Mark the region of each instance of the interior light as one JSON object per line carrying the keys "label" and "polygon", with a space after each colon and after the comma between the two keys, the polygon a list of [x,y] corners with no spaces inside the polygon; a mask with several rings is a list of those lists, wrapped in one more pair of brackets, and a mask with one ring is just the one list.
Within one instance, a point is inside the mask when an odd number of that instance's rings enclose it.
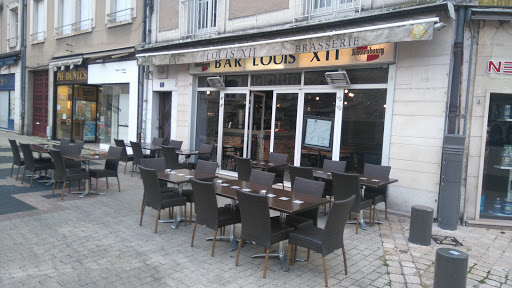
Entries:
{"label": "interior light", "polygon": [[345,105],[347,105],[349,103],[345,101],[344,104]]}
{"label": "interior light", "polygon": [[317,102],[319,99],[318,95],[316,98]]}
{"label": "interior light", "polygon": [[355,94],[351,92],[347,95],[350,97],[354,97],[355,95]]}
{"label": "interior light", "polygon": [[211,91],[207,91],[207,93],[206,91],[207,95],[210,95]]}
{"label": "interior light", "polygon": [[62,71],[65,70],[65,66],[61,66],[61,69]]}
{"label": "interior light", "polygon": [[383,107],[386,108],[386,104],[384,104]]}
{"label": "interior light", "polygon": [[345,89],[344,92],[345,94],[348,93],[348,89]]}
{"label": "interior light", "polygon": [[280,107],[280,104],[275,105],[278,107]]}

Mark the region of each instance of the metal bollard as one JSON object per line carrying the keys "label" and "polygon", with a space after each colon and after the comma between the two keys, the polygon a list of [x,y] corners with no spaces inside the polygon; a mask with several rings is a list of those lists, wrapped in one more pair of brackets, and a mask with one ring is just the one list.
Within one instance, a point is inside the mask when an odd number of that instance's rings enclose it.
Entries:
{"label": "metal bollard", "polygon": [[431,246],[433,215],[434,209],[430,207],[418,205],[414,205],[411,209],[410,228],[408,241],[411,243],[426,246]]}
{"label": "metal bollard", "polygon": [[462,288],[466,287],[467,272],[468,264],[468,254],[459,250],[448,248],[438,248],[436,251],[434,282],[433,288]]}

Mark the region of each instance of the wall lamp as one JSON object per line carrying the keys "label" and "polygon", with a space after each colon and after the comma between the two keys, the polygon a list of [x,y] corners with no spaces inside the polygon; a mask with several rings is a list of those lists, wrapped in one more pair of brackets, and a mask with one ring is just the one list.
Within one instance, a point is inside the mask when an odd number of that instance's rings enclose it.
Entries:
{"label": "wall lamp", "polygon": [[212,88],[224,88],[225,86],[222,80],[219,76],[214,76],[216,77],[208,77],[207,80],[209,84]]}
{"label": "wall lamp", "polygon": [[348,75],[346,71],[340,71],[336,72],[326,72],[325,75],[326,81],[327,81],[329,85],[334,86],[342,87],[350,85],[350,81]]}
{"label": "wall lamp", "polygon": [[439,31],[446,27],[448,25],[442,22],[437,22],[439,23],[435,23],[433,27],[433,28],[435,31]]}

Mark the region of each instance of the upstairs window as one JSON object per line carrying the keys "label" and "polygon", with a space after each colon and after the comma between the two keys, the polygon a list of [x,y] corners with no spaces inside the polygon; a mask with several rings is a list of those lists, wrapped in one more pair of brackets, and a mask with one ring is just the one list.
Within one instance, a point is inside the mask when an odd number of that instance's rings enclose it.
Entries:
{"label": "upstairs window", "polygon": [[32,0],[32,12],[31,10],[32,19],[31,23],[32,23],[30,38],[31,43],[44,41],[46,37],[46,17],[45,0]]}
{"label": "upstairs window", "polygon": [[134,0],[108,0],[107,3],[111,4],[107,8],[107,24],[113,25],[118,24],[131,23],[133,18],[135,17],[135,8],[136,4]]}
{"label": "upstairs window", "polygon": [[19,26],[18,19],[18,7],[16,4],[15,6],[11,8],[10,6],[9,11],[8,35],[7,40],[9,49],[10,48],[16,48],[18,45],[18,24]]}
{"label": "upstairs window", "polygon": [[187,27],[185,36],[191,36],[202,35],[216,32],[217,24],[217,0],[187,0],[182,2],[185,7],[186,19]]}
{"label": "upstairs window", "polygon": [[91,31],[94,25],[94,18],[91,16],[94,15],[92,0],[57,0],[56,14],[59,16],[56,18],[55,29],[55,34],[58,38],[60,36],[73,35]]}
{"label": "upstairs window", "polygon": [[334,17],[340,13],[353,12],[360,9],[361,5],[361,0],[302,0],[299,5],[301,6],[297,9],[298,13],[295,17],[296,21],[306,20],[310,20],[319,17]]}
{"label": "upstairs window", "polygon": [[77,5],[78,12],[75,14],[79,16],[77,28],[83,31],[84,30],[88,30],[92,28],[92,11],[91,0],[79,0],[80,4],[79,6]]}

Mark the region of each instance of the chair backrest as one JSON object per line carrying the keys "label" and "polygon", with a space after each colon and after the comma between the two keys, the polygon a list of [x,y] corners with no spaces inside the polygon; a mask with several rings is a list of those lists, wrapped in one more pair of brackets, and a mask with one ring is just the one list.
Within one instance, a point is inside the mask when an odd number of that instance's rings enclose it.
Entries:
{"label": "chair backrest", "polygon": [[105,163],[105,170],[115,171],[117,177],[117,174],[120,158],[123,148],[119,147],[111,146],[109,146],[109,149],[107,153],[107,158],[108,158]]}
{"label": "chair backrest", "polygon": [[196,207],[196,223],[200,225],[204,225],[209,228],[214,230],[218,230],[218,205],[213,182],[209,182],[199,181],[195,179],[191,179],[192,189],[194,196],[194,200]]}
{"label": "chair backrest", "polygon": [[56,149],[50,149],[50,154],[52,157],[55,169],[54,170],[54,174],[53,176],[55,181],[66,181],[67,172],[64,159],[61,151]]}
{"label": "chair backrest", "polygon": [[74,144],[78,146],[79,146],[80,150],[79,149],[79,154],[80,154],[84,146],[85,141],[84,143],[84,141],[76,140],[75,140]]}
{"label": "chair backrest", "polygon": [[392,166],[384,166],[365,163],[364,169],[364,173],[362,173],[366,176],[369,176],[385,178],[389,178],[391,167]]}
{"label": "chair backrest", "polygon": [[198,172],[202,174],[211,175],[213,180],[213,177],[214,179],[217,170],[218,164],[217,162],[213,162],[209,161],[198,160],[196,167],[195,173],[199,173]]}
{"label": "chair backrest", "polygon": [[184,141],[172,140],[171,140],[168,146],[172,146],[173,147],[177,150],[180,150],[182,146],[183,142]]}
{"label": "chair backrest", "polygon": [[359,207],[361,200],[361,196],[359,176],[358,174],[352,174],[332,172],[332,176],[333,188],[333,193],[335,201],[339,201],[349,199],[352,195],[356,195],[353,206],[353,211],[356,212],[358,211],[357,207]]}
{"label": "chair backrest", "polygon": [[141,163],[141,159],[144,159],[142,148],[141,144],[138,142],[134,142],[130,141],[134,157],[134,161],[133,161],[135,165],[140,165]]}
{"label": "chair backrest", "polygon": [[325,186],[325,182],[321,181],[315,181],[315,180],[298,177],[295,180],[295,185],[292,190],[293,192],[308,195],[319,197],[322,197]]}
{"label": "chair backrest", "polygon": [[324,228],[323,240],[322,245],[322,256],[325,256],[336,250],[344,247],[343,240],[345,225],[350,216],[351,208],[352,207],[356,197],[353,195],[347,199],[339,201],[334,201],[326,221]]}
{"label": "chair backrest", "polygon": [[80,155],[81,151],[81,149],[79,145],[74,144],[62,145],[63,144],[59,145],[59,149],[62,155],[62,156],[73,155]]}
{"label": "chair backrest", "polygon": [[35,165],[35,162],[31,147],[30,148],[30,144],[26,144],[20,143],[20,147],[22,151],[25,164],[25,169],[31,171]]}
{"label": "chair backrest", "polygon": [[252,169],[251,162],[252,161],[248,158],[244,158],[236,156],[234,156],[237,171],[238,175],[238,180],[247,181],[249,181]]}
{"label": "chair backrest", "polygon": [[275,175],[275,173],[267,172],[253,169],[251,172],[249,182],[252,183],[264,186],[271,187],[272,187],[274,181]]}
{"label": "chair backrest", "polygon": [[164,139],[164,138],[153,137],[151,144],[151,146],[162,146]]}
{"label": "chair backrest", "polygon": [[114,140],[116,147],[120,147],[123,148],[121,155],[120,160],[126,162],[127,160],[127,153],[126,146],[124,140],[120,139],[114,139]]}
{"label": "chair backrest", "polygon": [[324,159],[323,169],[331,172],[334,171],[334,172],[343,173],[345,172],[347,162],[345,161],[335,161],[327,159]]}
{"label": "chair backrest", "polygon": [[60,143],[60,145],[69,145],[71,143],[71,139],[69,138],[61,138]]}
{"label": "chair backrest", "polygon": [[298,177],[312,180],[314,179],[313,174],[313,169],[310,167],[300,167],[289,165],[289,172],[292,190],[293,190],[296,177]]}
{"label": "chair backrest", "polygon": [[21,157],[18,146],[17,145],[16,140],[12,139],[8,139],[10,144],[13,155],[13,163],[18,166],[22,165],[21,164]]}
{"label": "chair backrest", "polygon": [[239,203],[242,227],[241,232],[241,238],[246,241],[252,241],[259,245],[263,246],[266,248],[270,248],[271,240],[271,225],[268,202],[267,197],[264,195],[244,192],[236,188],[237,198]]}
{"label": "chair backrest", "polygon": [[164,172],[166,168],[165,161],[165,159],[163,158],[148,158],[144,159],[141,159],[141,163],[140,166],[141,166],[148,169],[152,169],[156,170],[157,173]]}
{"label": "chair backrest", "polygon": [[165,160],[165,168],[168,169],[178,169],[179,164],[178,159],[178,155],[176,152],[176,148],[172,146],[162,146],[162,151],[163,157]]}
{"label": "chair backrest", "polygon": [[211,158],[211,154],[213,149],[213,145],[211,144],[201,144],[199,149],[198,152],[198,160],[200,160],[209,161]]}
{"label": "chair backrest", "polygon": [[139,167],[140,172],[143,183],[144,191],[144,205],[154,208],[152,209],[160,210],[161,206],[161,188],[158,180],[157,171],[153,169],[148,169],[143,167]]}
{"label": "chair backrest", "polygon": [[270,163],[279,164],[283,164],[287,163],[288,155],[289,154],[285,154],[272,152],[269,155],[269,161]]}

